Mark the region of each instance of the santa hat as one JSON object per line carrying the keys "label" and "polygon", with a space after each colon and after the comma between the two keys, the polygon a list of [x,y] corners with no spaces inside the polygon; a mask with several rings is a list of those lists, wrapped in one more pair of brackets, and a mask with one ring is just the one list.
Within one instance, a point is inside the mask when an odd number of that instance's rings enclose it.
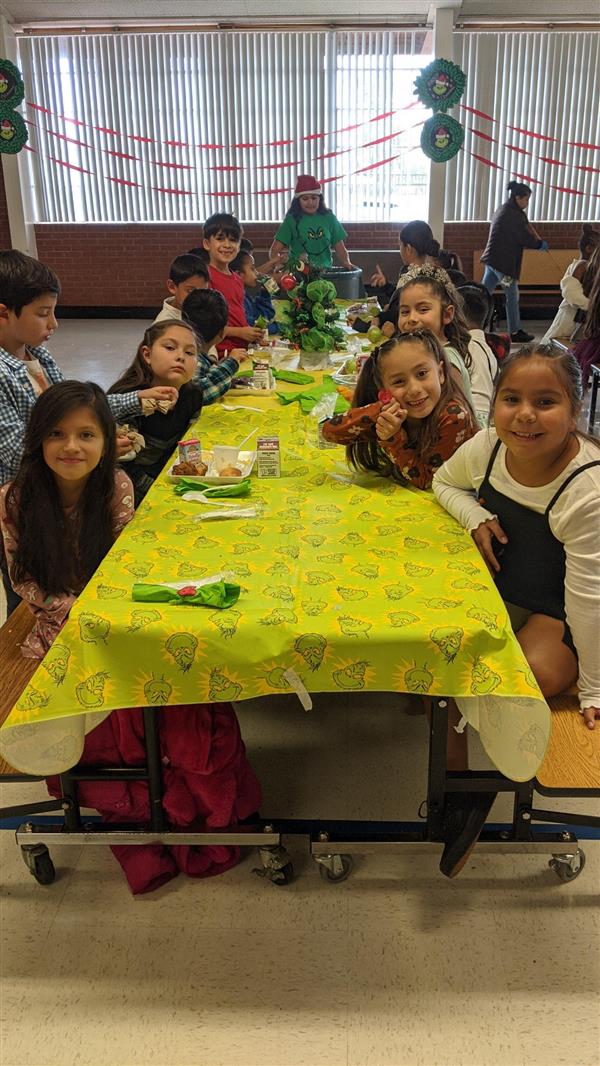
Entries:
{"label": "santa hat", "polygon": [[310,175],[298,175],[294,192],[294,197],[298,197],[307,194],[316,194],[321,195],[322,191],[321,186],[316,178]]}

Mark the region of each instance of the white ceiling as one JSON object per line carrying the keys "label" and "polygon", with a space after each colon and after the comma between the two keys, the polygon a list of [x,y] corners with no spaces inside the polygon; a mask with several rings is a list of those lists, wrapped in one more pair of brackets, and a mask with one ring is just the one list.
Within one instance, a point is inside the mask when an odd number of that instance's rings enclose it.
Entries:
{"label": "white ceiling", "polygon": [[521,0],[338,0],[329,14],[323,0],[126,0],[45,0],[0,0],[0,13],[17,28],[37,25],[98,23],[127,24],[143,22],[155,22],[162,25],[172,25],[181,20],[217,23],[288,23],[393,23],[424,21],[435,6],[455,7],[457,20],[526,21],[532,18],[553,21],[600,20],[600,0],[575,0],[571,5],[564,0],[544,0],[543,6],[528,10]]}

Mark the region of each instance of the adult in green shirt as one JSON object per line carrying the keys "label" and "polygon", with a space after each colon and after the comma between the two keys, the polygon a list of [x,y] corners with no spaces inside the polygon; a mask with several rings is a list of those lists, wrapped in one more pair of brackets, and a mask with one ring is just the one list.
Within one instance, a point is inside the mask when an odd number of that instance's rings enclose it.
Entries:
{"label": "adult in green shirt", "polygon": [[331,210],[326,208],[320,184],[315,178],[309,175],[299,175],[297,181],[291,205],[275,236],[270,252],[270,258],[282,258],[286,252],[291,261],[305,260],[317,267],[332,267],[332,248],[334,249],[341,265],[347,269],[355,269],[349,258],[344,242],[347,234]]}

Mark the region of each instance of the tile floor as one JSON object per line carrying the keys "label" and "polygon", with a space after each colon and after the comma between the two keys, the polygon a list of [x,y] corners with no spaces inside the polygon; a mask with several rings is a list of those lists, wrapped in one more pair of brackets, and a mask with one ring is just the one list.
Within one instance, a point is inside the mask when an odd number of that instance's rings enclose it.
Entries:
{"label": "tile floor", "polygon": [[[547,867],[545,856],[474,856],[459,879],[449,882],[437,874],[437,857],[394,854],[357,857],[352,877],[337,886],[322,882],[303,839],[288,840],[298,878],[280,889],[253,875],[257,857],[249,851],[240,865],[220,878],[197,882],[180,878],[147,897],[131,898],[116,862],[106,848],[53,847],[58,879],[52,887],[37,886],[25,868],[9,831],[0,836],[3,884],[1,902],[4,1037],[0,1057],[1,1066],[356,1066],[600,1066],[600,1020],[597,995],[600,982],[599,842],[586,841],[587,869],[572,885],[561,885]],[[264,786],[264,814],[283,817],[414,818],[425,787],[426,720],[406,715],[402,696],[316,697],[313,711],[305,715],[294,698],[277,697],[237,705],[251,760]],[[131,356],[142,332],[142,322],[64,322],[52,346],[64,371],[109,383]],[[43,784],[4,786],[0,804],[44,796]],[[492,817],[501,821],[509,815],[507,800],[497,802]],[[471,765],[487,765],[474,737]],[[590,810],[590,803],[569,801],[571,809]]]}

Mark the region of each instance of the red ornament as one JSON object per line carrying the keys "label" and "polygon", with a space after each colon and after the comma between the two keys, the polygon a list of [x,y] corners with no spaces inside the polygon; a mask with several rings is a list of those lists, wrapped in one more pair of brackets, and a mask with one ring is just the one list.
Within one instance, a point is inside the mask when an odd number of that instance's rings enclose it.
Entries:
{"label": "red ornament", "polygon": [[195,595],[197,591],[197,587],[192,585],[188,585],[190,586],[185,586],[179,589],[178,593],[180,597],[187,597]]}
{"label": "red ornament", "polygon": [[287,274],[282,277],[280,281],[280,285],[285,291],[289,291],[297,286],[297,281],[295,277],[291,274]]}
{"label": "red ornament", "polygon": [[393,400],[393,396],[389,391],[385,389],[381,389],[378,393],[378,399],[381,403],[385,404],[389,404]]}

